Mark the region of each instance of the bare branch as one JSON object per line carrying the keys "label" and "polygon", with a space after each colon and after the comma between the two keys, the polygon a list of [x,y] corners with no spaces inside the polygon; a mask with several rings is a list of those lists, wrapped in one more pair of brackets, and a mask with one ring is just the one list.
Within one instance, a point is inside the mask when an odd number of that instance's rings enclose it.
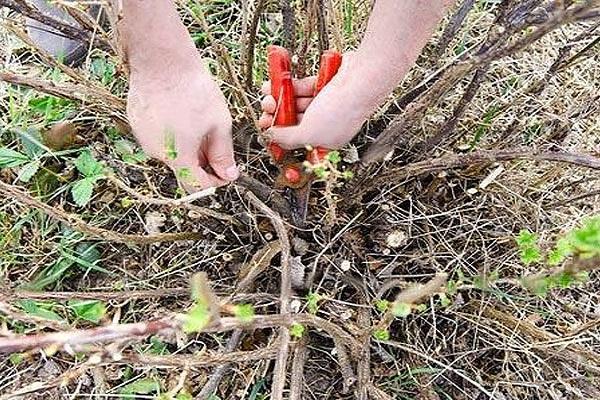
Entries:
{"label": "bare branch", "polygon": [[78,217],[48,205],[36,199],[19,188],[0,181],[0,194],[9,199],[14,199],[22,204],[42,211],[49,216],[63,223],[73,229],[89,236],[108,241],[122,243],[130,243],[142,245],[163,242],[187,240],[197,240],[204,237],[201,233],[196,232],[167,233],[151,235],[145,235],[125,234],[93,226],[87,223]]}

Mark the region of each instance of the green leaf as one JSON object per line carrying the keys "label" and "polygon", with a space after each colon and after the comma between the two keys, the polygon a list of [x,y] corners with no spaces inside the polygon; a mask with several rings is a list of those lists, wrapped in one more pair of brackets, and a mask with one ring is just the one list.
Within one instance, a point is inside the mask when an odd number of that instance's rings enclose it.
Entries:
{"label": "green leaf", "polygon": [[4,147],[0,147],[0,168],[11,168],[19,166],[27,163],[30,161],[29,157],[21,153],[11,149]]}
{"label": "green leaf", "polygon": [[313,169],[313,172],[317,178],[321,179],[325,179],[327,177],[328,173],[328,172],[325,167],[322,167],[320,166]]}
{"label": "green leaf", "polygon": [[373,336],[376,340],[387,341],[390,339],[390,334],[388,330],[384,329],[378,329],[373,332]]}
{"label": "green leaf", "polygon": [[576,251],[581,257],[586,259],[591,258],[600,254],[600,216],[596,216],[585,221],[582,227],[573,231],[569,236],[569,240]]}
{"label": "green leaf", "polygon": [[88,204],[91,199],[97,178],[85,178],[78,181],[72,186],[71,191],[72,197],[74,201],[78,206],[82,207]]}
{"label": "green leaf", "polygon": [[354,176],[354,172],[349,170],[347,170],[342,173],[342,178],[346,180],[349,180],[353,178]]}
{"label": "green leaf", "polygon": [[560,238],[557,242],[555,247],[548,256],[548,263],[552,266],[556,266],[562,263],[566,258],[572,254],[573,248],[570,242],[567,238]]}
{"label": "green leaf", "polygon": [[447,282],[446,291],[448,295],[453,295],[457,293],[459,284],[457,281],[453,280],[450,280]]}
{"label": "green leaf", "polygon": [[169,350],[167,349],[167,345],[159,338],[155,336],[151,336],[150,341],[151,346],[150,348],[147,352],[152,354],[161,355],[168,354]]}
{"label": "green leaf", "polygon": [[125,386],[120,389],[120,394],[126,395],[141,394],[148,394],[161,391],[160,383],[156,380],[151,378],[142,378],[131,383]]}
{"label": "green leaf", "polygon": [[375,302],[375,306],[378,311],[383,313],[387,311],[389,307],[390,303],[389,301],[384,299],[380,299]]}
{"label": "green leaf", "polygon": [[19,172],[18,177],[19,181],[26,183],[30,181],[39,169],[40,165],[41,164],[37,161],[33,161],[29,163],[28,163],[23,166]]}
{"label": "green leaf", "polygon": [[69,306],[73,311],[78,319],[82,319],[94,323],[99,323],[103,319],[106,314],[106,307],[104,303],[100,301],[94,300],[70,300],[68,303]]}
{"label": "green leaf", "polygon": [[394,316],[403,318],[408,316],[410,315],[412,310],[412,306],[407,303],[403,303],[399,302],[401,303],[394,303],[393,307],[392,312]]}
{"label": "green leaf", "polygon": [[177,400],[193,400],[193,396],[188,392],[184,390],[180,391],[175,398]]}
{"label": "green leaf", "polygon": [[135,143],[125,139],[119,139],[114,142],[114,148],[116,152],[124,162],[135,164],[146,162],[148,158],[145,153],[141,150],[137,149]]}
{"label": "green leaf", "polygon": [[101,176],[104,169],[101,163],[94,158],[90,151],[85,150],[87,151],[83,151],[75,161],[75,165],[79,172],[83,175],[88,178]]}
{"label": "green leaf", "polygon": [[517,235],[516,241],[519,247],[522,248],[527,248],[532,247],[537,245],[537,242],[538,238],[536,234],[532,233],[528,230],[524,230],[526,229],[520,231],[518,237]]}
{"label": "green leaf", "polygon": [[310,291],[306,298],[307,302],[307,308],[310,314],[316,314],[318,310],[318,303],[322,300],[322,296],[318,294]]}
{"label": "green leaf", "polygon": [[534,247],[530,248],[526,248],[522,250],[520,256],[521,260],[525,265],[529,265],[533,263],[537,263],[541,261],[542,260],[542,256],[540,250],[537,248],[532,248]]}
{"label": "green leaf", "polygon": [[253,319],[255,314],[254,307],[250,304],[241,304],[235,306],[233,312],[234,310],[234,315],[243,323],[248,323],[252,322]]}
{"label": "green leaf", "polygon": [[327,160],[331,162],[332,164],[337,165],[340,161],[341,163],[341,157],[339,151],[329,151],[326,156]]}
{"label": "green leaf", "polygon": [[165,154],[167,159],[172,161],[177,159],[178,155],[178,154],[175,141],[175,137],[173,133],[169,131],[168,130],[165,134]]}
{"label": "green leaf", "polygon": [[9,356],[9,360],[10,362],[13,366],[17,366],[22,363],[22,362],[25,358],[23,354],[21,353],[14,353]]}
{"label": "green leaf", "polygon": [[305,332],[305,327],[301,324],[297,323],[293,323],[290,327],[290,335],[295,338],[299,339],[302,338]]}
{"label": "green leaf", "polygon": [[527,230],[521,230],[517,236],[516,241],[519,247],[521,261],[526,265],[540,262],[542,258],[541,252],[537,244],[538,239],[537,235]]}
{"label": "green leaf", "polygon": [[185,316],[185,321],[183,327],[184,332],[189,333],[200,332],[207,326],[211,319],[211,316],[208,307],[204,304],[199,303],[194,306]]}
{"label": "green leaf", "polygon": [[442,307],[449,307],[452,303],[453,302],[449,299],[445,293],[440,293],[439,296]]}
{"label": "green leaf", "polygon": [[18,301],[18,303],[25,313],[33,316],[57,321],[63,321],[63,319],[57,314],[51,310],[54,305],[53,303],[46,303],[33,301],[28,299]]}

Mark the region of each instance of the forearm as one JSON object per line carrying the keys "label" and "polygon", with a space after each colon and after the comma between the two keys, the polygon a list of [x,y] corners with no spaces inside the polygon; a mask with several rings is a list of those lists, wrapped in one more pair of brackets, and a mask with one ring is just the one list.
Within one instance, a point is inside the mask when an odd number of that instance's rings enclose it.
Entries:
{"label": "forearm", "polygon": [[369,21],[366,34],[353,60],[353,75],[361,78],[355,82],[358,95],[363,96],[369,104],[376,106],[396,87],[414,63],[446,10],[453,0],[377,0]]}
{"label": "forearm", "polygon": [[123,16],[120,27],[123,45],[132,72],[139,72],[164,75],[165,69],[197,69],[201,62],[189,33],[181,21],[176,9],[174,1],[170,0],[124,0],[122,10]]}

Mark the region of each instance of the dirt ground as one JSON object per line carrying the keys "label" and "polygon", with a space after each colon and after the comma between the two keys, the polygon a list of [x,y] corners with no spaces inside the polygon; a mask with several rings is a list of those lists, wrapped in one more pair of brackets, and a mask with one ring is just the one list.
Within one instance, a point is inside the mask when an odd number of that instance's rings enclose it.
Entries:
{"label": "dirt ground", "polygon": [[[235,121],[236,156],[249,179],[192,202],[178,202],[177,180],[168,168],[141,155],[125,122],[126,71],[118,54],[95,45],[81,68],[63,68],[18,38],[23,25],[21,16],[5,8],[0,13],[0,263],[0,347],[2,338],[161,320],[174,321],[194,308],[189,289],[197,273],[205,272],[223,317],[200,333],[186,334],[171,326],[141,335],[85,345],[47,346],[0,355],[0,399],[87,398],[197,399],[208,381],[215,385],[209,399],[269,399],[274,379],[285,379],[285,398],[308,399],[600,399],[600,298],[597,272],[588,264],[589,278],[543,292],[532,290],[523,278],[555,273],[545,258],[525,263],[519,239],[525,229],[537,235],[536,248],[548,255],[558,240],[600,213],[600,65],[598,13],[559,26],[523,50],[505,54],[459,78],[411,121],[406,117],[457,64],[475,59],[484,46],[501,46],[523,40],[559,17],[570,2],[465,1],[448,14],[409,74],[351,144],[339,152],[342,159],[328,179],[314,184],[306,226],[299,228],[277,205],[279,190],[262,197],[257,181],[272,190],[277,171],[259,140],[250,115],[258,115],[259,87],[266,75],[266,45],[283,41],[282,17],[275,2],[181,1],[181,14],[202,55],[208,59],[228,99]],[[351,51],[359,44],[371,5],[371,1],[337,0],[328,2],[325,21],[330,47]],[[95,182],[89,203],[79,206],[71,191],[83,176],[76,161],[86,150],[110,173]],[[357,160],[395,120],[409,120],[392,154],[363,168]],[[316,0],[295,8],[300,46],[316,17]],[[288,328],[292,330],[287,372],[277,371],[276,361]],[[318,34],[312,27],[308,57],[299,60],[313,74],[318,51]],[[286,273],[291,281],[290,316],[279,316]],[[45,150],[52,133],[68,141],[55,153]],[[235,307],[251,303],[255,320],[246,323]],[[452,117],[473,88],[474,73],[482,76],[454,123]],[[16,156],[5,148],[26,156],[16,167],[3,159]],[[463,22],[456,24],[456,10],[471,3]],[[593,1],[570,5],[597,11],[600,6]],[[37,165],[30,179],[22,179],[29,164]],[[254,18],[258,24],[256,38],[250,40]],[[342,171],[354,171],[353,179],[341,179]],[[444,38],[449,26],[457,26],[447,42]],[[248,68],[249,48],[254,48],[253,64]],[[57,133],[55,124],[67,121]]]}

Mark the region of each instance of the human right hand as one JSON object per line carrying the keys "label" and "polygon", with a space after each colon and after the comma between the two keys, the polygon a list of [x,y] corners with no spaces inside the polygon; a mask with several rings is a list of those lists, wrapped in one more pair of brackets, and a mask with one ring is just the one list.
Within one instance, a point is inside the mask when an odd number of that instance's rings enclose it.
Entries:
{"label": "human right hand", "polygon": [[273,127],[274,115],[277,106],[274,98],[271,94],[270,82],[265,82],[262,87],[262,92],[265,96],[261,104],[263,113],[259,121],[260,128],[267,129],[267,136],[282,147],[286,149],[300,148],[309,145],[335,149],[344,146],[357,134],[363,123],[378,105],[368,96],[361,96],[357,88],[357,76],[351,72],[352,54],[346,54],[339,71],[333,79],[321,90],[317,96],[313,97],[316,78],[312,77],[294,80],[294,85],[297,102],[297,106],[299,125],[291,127]]}

